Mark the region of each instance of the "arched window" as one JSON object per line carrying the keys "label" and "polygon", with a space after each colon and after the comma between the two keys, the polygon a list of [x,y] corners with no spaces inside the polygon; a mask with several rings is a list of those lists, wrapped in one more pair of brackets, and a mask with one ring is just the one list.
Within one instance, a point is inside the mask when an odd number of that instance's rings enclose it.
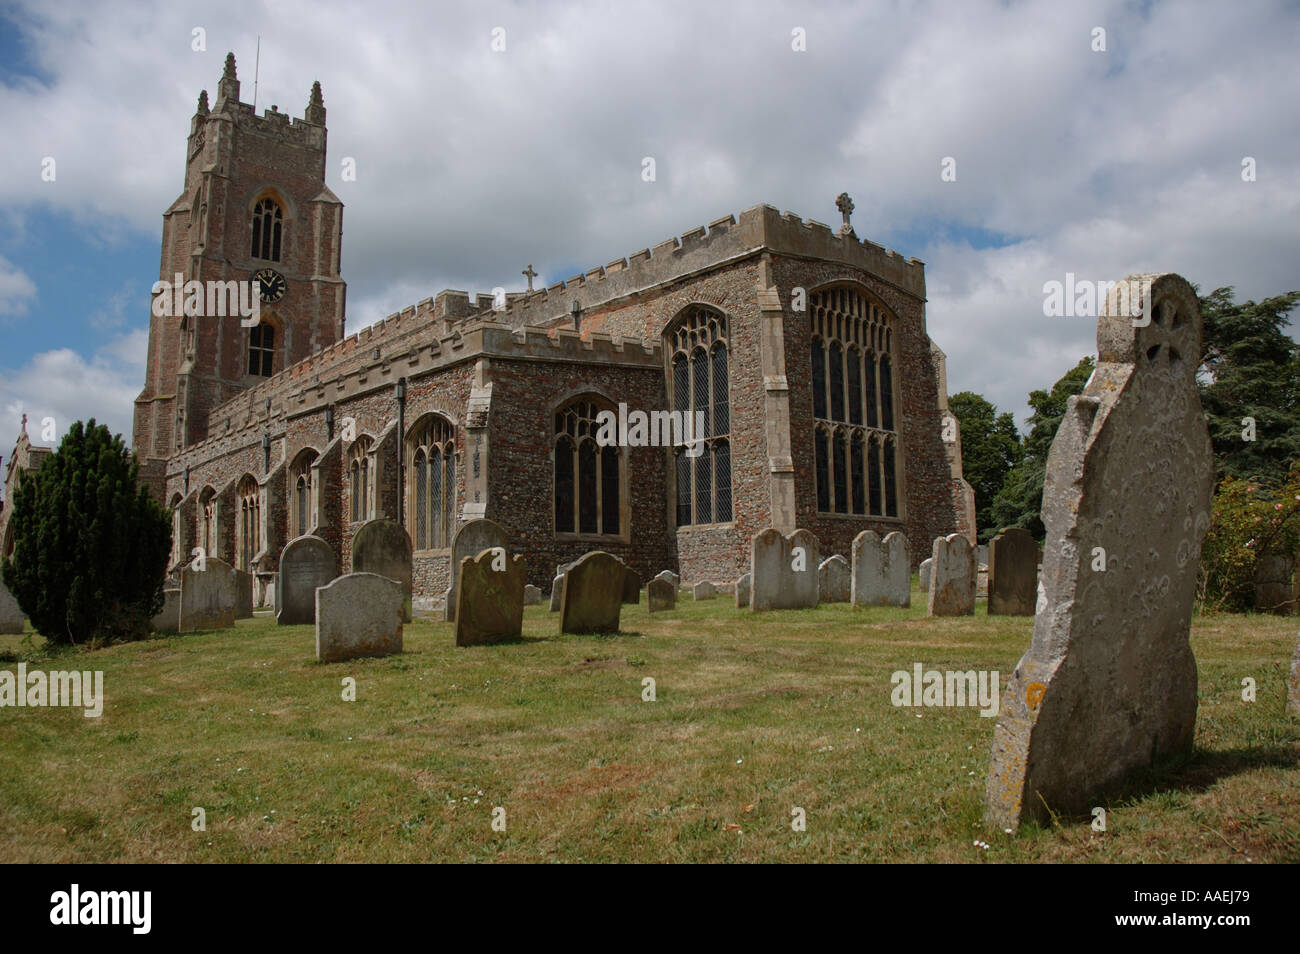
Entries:
{"label": "arched window", "polygon": [[283,216],[282,208],[274,199],[263,198],[256,203],[252,218],[251,258],[277,262],[281,261],[281,247]]}
{"label": "arched window", "polygon": [[814,436],[817,507],[818,513],[898,517],[897,443],[892,345],[893,317],[885,308],[850,286],[835,286],[810,295],[812,404],[817,426]]}
{"label": "arched window", "polygon": [[172,523],[172,546],[168,567],[174,567],[182,562],[182,514],[181,510],[182,498],[180,494],[174,494],[170,504]]}
{"label": "arched window", "polygon": [[554,442],[554,517],[556,533],[613,536],[621,534],[624,477],[625,449],[616,445],[599,446],[596,439],[600,429],[596,416],[603,411],[614,412],[603,400],[581,397],[563,407],[555,415]]}
{"label": "arched window", "polygon": [[410,504],[407,511],[414,516],[414,548],[419,549],[439,549],[449,547],[456,527],[455,427],[441,416],[428,416],[411,429],[408,441],[408,456],[412,478],[409,484]]}
{"label": "arched window", "polygon": [[666,331],[669,391],[673,414],[680,418],[683,436],[690,438],[675,450],[676,513],[678,526],[731,522],[733,518],[729,436],[730,422],[728,318],[717,310],[703,306],[692,306]]}
{"label": "arched window", "polygon": [[249,344],[248,371],[249,375],[268,377],[273,375],[275,346],[275,327],[266,323],[260,323],[249,328]]}
{"label": "arched window", "polygon": [[201,528],[199,545],[203,548],[205,555],[218,556],[217,547],[217,506],[214,488],[208,487],[200,495]]}
{"label": "arched window", "polygon": [[350,453],[349,474],[350,508],[350,518],[353,523],[369,520],[372,512],[370,502],[371,477],[370,440],[364,437],[357,440]]}
{"label": "arched window", "polygon": [[317,455],[315,451],[308,449],[298,455],[290,471],[290,497],[289,514],[290,536],[295,537],[309,533],[315,523],[312,510],[312,496],[313,468]]}
{"label": "arched window", "polygon": [[260,547],[260,504],[258,482],[250,474],[241,480],[237,489],[237,495],[239,499],[239,519],[237,549],[237,568],[249,572]]}

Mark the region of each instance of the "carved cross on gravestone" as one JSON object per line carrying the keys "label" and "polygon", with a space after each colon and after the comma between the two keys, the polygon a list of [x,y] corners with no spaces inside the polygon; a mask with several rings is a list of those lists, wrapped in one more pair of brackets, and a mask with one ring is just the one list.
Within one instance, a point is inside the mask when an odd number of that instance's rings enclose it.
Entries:
{"label": "carved cross on gravestone", "polygon": [[527,276],[528,286],[528,292],[533,292],[533,279],[540,273],[534,272],[531,262],[521,274]]}
{"label": "carved cross on gravestone", "polygon": [[845,192],[839,195],[836,200],[836,207],[842,213],[843,223],[840,231],[842,235],[852,233],[852,227],[850,223],[850,218],[855,206],[850,196]]}

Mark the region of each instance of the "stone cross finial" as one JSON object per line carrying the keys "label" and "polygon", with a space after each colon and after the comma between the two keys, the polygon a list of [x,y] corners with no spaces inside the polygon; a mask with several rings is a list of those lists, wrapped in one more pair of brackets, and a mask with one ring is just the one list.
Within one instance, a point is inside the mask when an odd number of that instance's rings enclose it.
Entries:
{"label": "stone cross finial", "polygon": [[853,231],[850,222],[850,217],[855,207],[851,198],[845,191],[836,198],[836,207],[842,213],[843,222],[841,230],[841,234],[847,234]]}
{"label": "stone cross finial", "polygon": [[528,291],[533,292],[533,280],[539,273],[535,272],[531,263],[526,267],[528,268],[520,273],[527,277],[528,283]]}

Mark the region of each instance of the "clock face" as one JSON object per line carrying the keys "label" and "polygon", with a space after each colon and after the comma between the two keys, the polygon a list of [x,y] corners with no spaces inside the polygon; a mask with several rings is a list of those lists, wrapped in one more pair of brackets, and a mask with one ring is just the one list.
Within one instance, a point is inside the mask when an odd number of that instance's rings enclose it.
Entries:
{"label": "clock face", "polygon": [[280,301],[287,291],[287,283],[284,277],[272,268],[262,268],[253,273],[252,279],[259,283],[261,301],[267,303],[274,303]]}

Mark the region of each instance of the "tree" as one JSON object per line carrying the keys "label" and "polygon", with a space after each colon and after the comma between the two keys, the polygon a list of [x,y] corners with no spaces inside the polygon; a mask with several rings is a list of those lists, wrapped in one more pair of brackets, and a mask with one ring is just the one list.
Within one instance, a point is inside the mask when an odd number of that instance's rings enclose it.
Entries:
{"label": "tree", "polygon": [[1054,384],[1050,391],[1036,390],[1029,395],[1028,403],[1034,411],[1028,419],[1030,431],[1023,443],[1023,458],[1008,473],[1003,487],[996,495],[991,507],[990,524],[998,529],[1006,527],[1023,527],[1041,541],[1046,533],[1041,518],[1042,500],[1048,454],[1066,410],[1069,397],[1081,393],[1096,363],[1092,356],[1084,356],[1079,363]]}
{"label": "tree", "polygon": [[137,481],[138,464],[121,439],[93,420],[74,423],[58,447],[35,474],[23,474],[13,494],[13,555],[3,561],[3,579],[34,627],[52,642],[70,644],[140,638],[148,634],[150,619],[162,608],[164,576],[171,546],[171,520]]}
{"label": "tree", "polygon": [[982,540],[1001,529],[993,523],[992,505],[996,495],[1005,483],[1008,473],[1020,462],[1022,455],[1021,439],[1012,414],[1008,412],[998,413],[996,407],[979,394],[965,391],[949,397],[949,408],[960,424],[963,474],[974,489],[979,536]]}
{"label": "tree", "polygon": [[1224,287],[1200,298],[1204,329],[1201,365],[1202,405],[1208,417],[1210,434],[1215,450],[1217,478],[1228,476],[1276,485],[1285,479],[1292,463],[1300,459],[1300,349],[1284,330],[1289,314],[1300,302],[1300,291],[1294,291],[1257,302],[1234,303],[1233,287]]}

